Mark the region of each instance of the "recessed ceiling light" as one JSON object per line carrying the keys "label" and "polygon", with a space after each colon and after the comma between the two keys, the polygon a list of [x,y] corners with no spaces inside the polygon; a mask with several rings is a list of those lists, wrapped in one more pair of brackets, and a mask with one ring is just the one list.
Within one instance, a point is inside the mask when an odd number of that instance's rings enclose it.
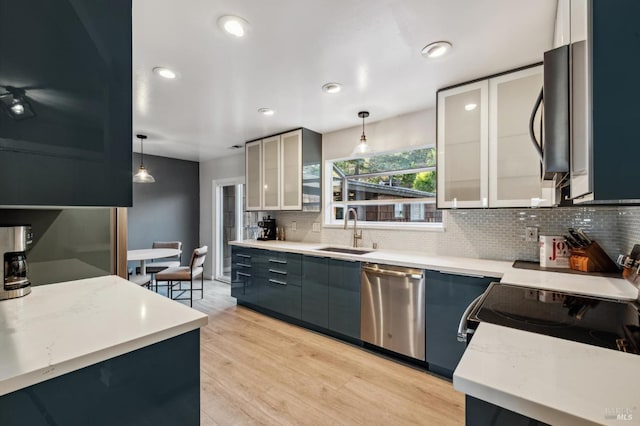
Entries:
{"label": "recessed ceiling light", "polygon": [[447,53],[451,49],[452,45],[450,42],[444,41],[436,41],[438,42],[431,43],[424,47],[421,52],[422,56],[429,58],[435,58],[440,57]]}
{"label": "recessed ceiling light", "polygon": [[466,104],[464,108],[465,108],[466,111],[471,111],[477,108],[477,104],[473,103],[468,103],[470,104]]}
{"label": "recessed ceiling light", "polygon": [[153,72],[162,77],[166,79],[174,79],[178,76],[175,72],[170,69],[163,67],[155,67],[154,69],[153,67]]}
{"label": "recessed ceiling light", "polygon": [[332,82],[331,83],[327,83],[322,86],[322,90],[326,93],[332,94],[339,93],[341,90],[342,85],[340,83]]}
{"label": "recessed ceiling light", "polygon": [[221,29],[222,29],[227,33],[234,36],[239,38],[245,36],[248,26],[248,22],[242,18],[236,16],[230,15],[226,15],[220,17],[217,22]]}
{"label": "recessed ceiling light", "polygon": [[267,116],[271,116],[275,114],[275,110],[274,110],[270,108],[259,108],[258,111],[260,113]]}

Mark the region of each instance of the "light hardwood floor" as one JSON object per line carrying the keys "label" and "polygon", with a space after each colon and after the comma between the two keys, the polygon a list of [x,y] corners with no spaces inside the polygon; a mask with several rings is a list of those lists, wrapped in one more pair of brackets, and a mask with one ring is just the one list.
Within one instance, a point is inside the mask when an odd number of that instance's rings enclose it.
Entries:
{"label": "light hardwood floor", "polygon": [[206,281],[204,299],[194,302],[194,308],[209,314],[209,324],[201,330],[201,415],[203,425],[265,424],[274,425],[318,425],[351,424],[383,425],[421,424],[426,425],[456,425],[464,423],[464,396],[453,390],[451,383],[345,343],[260,314],[237,305],[230,295],[230,285],[214,281]]}

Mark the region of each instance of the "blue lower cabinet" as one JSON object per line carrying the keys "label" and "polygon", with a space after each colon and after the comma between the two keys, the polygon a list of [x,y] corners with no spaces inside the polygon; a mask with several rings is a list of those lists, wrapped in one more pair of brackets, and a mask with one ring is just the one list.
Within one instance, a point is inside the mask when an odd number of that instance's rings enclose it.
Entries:
{"label": "blue lower cabinet", "polygon": [[548,426],[547,424],[520,414],[473,397],[466,395],[465,402],[465,422],[466,426]]}
{"label": "blue lower cabinet", "polygon": [[260,250],[249,249],[240,247],[232,246],[231,290],[231,296],[242,302],[253,303],[258,303],[258,286],[254,277],[254,262],[257,263],[260,254]]}
{"label": "blue lower cabinet", "polygon": [[304,256],[302,266],[302,295],[301,318],[304,321],[319,327],[329,329],[329,259],[321,257]]}
{"label": "blue lower cabinet", "polygon": [[7,426],[72,425],[191,425],[196,426],[200,424],[200,376],[199,329],[184,334],[25,388],[0,397],[0,425]]}
{"label": "blue lower cabinet", "polygon": [[474,277],[443,273],[435,271],[426,271],[426,288],[425,292],[426,306],[425,316],[426,320],[426,359],[430,369],[439,374],[451,377],[467,345],[457,341],[457,330],[462,315],[469,304],[477,297],[481,295],[495,278]]}
{"label": "blue lower cabinet", "polygon": [[301,255],[280,252],[264,251],[261,255],[256,273],[259,287],[258,305],[269,310],[300,320],[301,312],[301,274],[302,262]]}
{"label": "blue lower cabinet", "polygon": [[328,276],[329,282],[329,328],[330,330],[355,339],[360,339],[360,262],[355,262],[329,259],[329,272]]}

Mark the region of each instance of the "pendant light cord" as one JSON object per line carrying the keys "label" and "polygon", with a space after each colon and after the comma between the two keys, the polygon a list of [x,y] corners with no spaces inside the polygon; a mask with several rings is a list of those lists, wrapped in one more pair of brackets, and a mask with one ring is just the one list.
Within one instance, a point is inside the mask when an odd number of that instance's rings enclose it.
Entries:
{"label": "pendant light cord", "polygon": [[136,135],[139,140],[140,138],[141,144],[141,166],[144,166],[144,145],[143,143],[146,138],[146,135],[139,134],[137,135]]}

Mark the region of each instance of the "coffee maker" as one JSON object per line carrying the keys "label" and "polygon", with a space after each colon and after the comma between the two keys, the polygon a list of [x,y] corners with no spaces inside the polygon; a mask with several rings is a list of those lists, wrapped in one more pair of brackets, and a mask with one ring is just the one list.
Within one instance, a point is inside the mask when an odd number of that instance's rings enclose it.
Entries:
{"label": "coffee maker", "polygon": [[276,219],[273,219],[269,216],[263,218],[263,220],[258,222],[258,225],[261,229],[260,234],[257,239],[261,241],[272,240],[276,240],[277,235],[276,228]]}
{"label": "coffee maker", "polygon": [[31,292],[31,284],[28,277],[28,271],[26,253],[32,242],[32,235],[31,226],[25,225],[23,226],[0,226],[0,253],[3,257],[3,284],[0,290],[0,300],[15,298],[25,296]]}

